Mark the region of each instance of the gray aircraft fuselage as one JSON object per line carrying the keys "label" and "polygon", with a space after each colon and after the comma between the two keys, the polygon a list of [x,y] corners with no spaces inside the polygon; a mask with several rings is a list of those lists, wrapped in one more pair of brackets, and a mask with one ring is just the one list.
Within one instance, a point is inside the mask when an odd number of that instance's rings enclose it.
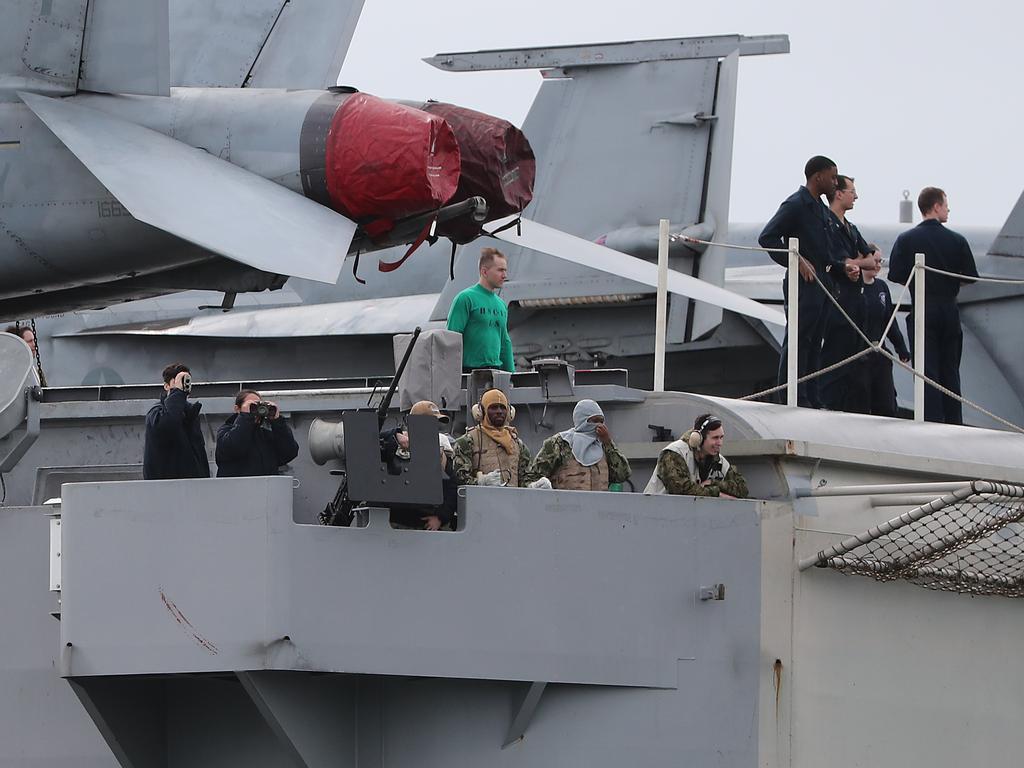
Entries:
{"label": "gray aircraft fuselage", "polygon": [[[0,263],[7,278],[0,287],[0,319],[24,318],[197,288],[233,293],[280,288],[288,276],[311,276],[334,283],[347,250],[366,251],[411,242],[431,219],[444,223],[458,216],[471,217],[473,229],[460,225],[461,237],[470,237],[487,215],[486,195],[494,197],[503,172],[516,172],[516,194],[528,195],[532,180],[532,154],[521,133],[507,123],[450,105],[425,105],[422,110],[343,88],[320,90],[173,88],[168,96],[80,94],[56,100],[20,93],[21,101],[0,102]],[[460,154],[487,158],[493,164],[470,179],[460,173]],[[460,127],[481,119],[507,143]],[[346,225],[356,230],[356,238],[340,241]],[[430,112],[444,108],[445,118]]]}
{"label": "gray aircraft fuselage", "polygon": [[[22,103],[0,102],[0,139],[5,147],[0,155],[0,228],[0,261],[6,278],[0,286],[0,303],[30,296],[94,286],[96,296],[112,298],[109,283],[118,282],[128,291],[120,299],[194,287],[228,290],[259,290],[284,283],[280,277],[231,263],[202,248],[136,220],[55,135]],[[173,89],[171,97],[80,95],[69,98],[86,106],[124,118],[198,148],[302,194],[299,163],[299,137],[305,115],[323,91],[204,89]],[[88,290],[79,292],[80,305],[88,305]],[[134,279],[137,291],[126,284]]]}

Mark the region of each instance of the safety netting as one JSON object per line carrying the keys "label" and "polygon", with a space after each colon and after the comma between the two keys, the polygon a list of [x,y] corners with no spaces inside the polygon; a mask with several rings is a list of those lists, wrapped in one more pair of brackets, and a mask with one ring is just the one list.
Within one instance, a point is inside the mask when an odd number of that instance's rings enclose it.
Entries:
{"label": "safety netting", "polygon": [[975,481],[965,486],[838,544],[800,563],[801,570],[814,566],[833,569],[843,573],[867,576],[883,582],[904,580],[930,589],[974,595],[1024,596],[1024,486],[984,481]]}

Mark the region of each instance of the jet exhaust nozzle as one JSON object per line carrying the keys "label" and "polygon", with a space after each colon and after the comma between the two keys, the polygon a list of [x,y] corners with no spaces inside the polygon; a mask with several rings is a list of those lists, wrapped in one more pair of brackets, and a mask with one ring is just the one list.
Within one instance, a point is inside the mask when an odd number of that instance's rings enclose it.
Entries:
{"label": "jet exhaust nozzle", "polygon": [[459,146],[451,127],[444,119],[407,106],[359,92],[348,93],[332,91],[319,98],[309,110],[304,121],[300,141],[300,159],[303,190],[307,196],[366,226],[375,221],[380,231],[387,231],[391,222],[442,207],[455,193],[459,182],[461,165]]}

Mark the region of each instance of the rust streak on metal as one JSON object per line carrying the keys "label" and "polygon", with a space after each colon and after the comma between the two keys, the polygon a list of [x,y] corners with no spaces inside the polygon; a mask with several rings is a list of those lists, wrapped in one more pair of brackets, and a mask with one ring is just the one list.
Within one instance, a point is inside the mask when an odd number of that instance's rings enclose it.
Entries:
{"label": "rust streak on metal", "polygon": [[776,659],[773,666],[773,680],[775,691],[775,711],[776,719],[778,722],[779,712],[783,665],[780,659]]}
{"label": "rust streak on metal", "polygon": [[200,635],[196,629],[175,604],[165,594],[162,589],[158,589],[162,601],[169,612],[175,620],[193,639],[199,645],[210,653],[215,655],[219,652],[217,646]]}

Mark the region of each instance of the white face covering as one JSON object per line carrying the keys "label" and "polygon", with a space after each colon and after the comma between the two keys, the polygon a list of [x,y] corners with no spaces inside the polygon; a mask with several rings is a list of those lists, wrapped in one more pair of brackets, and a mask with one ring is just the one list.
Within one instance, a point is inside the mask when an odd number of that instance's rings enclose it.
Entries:
{"label": "white face covering", "polygon": [[598,404],[592,400],[585,399],[578,402],[573,411],[574,428],[560,433],[561,438],[571,446],[574,457],[582,466],[591,466],[597,463],[602,458],[604,451],[600,441],[596,435],[597,424],[588,420],[593,416],[604,416],[603,412]]}

